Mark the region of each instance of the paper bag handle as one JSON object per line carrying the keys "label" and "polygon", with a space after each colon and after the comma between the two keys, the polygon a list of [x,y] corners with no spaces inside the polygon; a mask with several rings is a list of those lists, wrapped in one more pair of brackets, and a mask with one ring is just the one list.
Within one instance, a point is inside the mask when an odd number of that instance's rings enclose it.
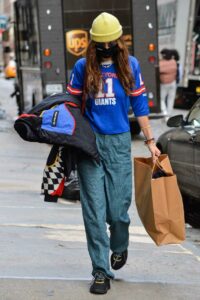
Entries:
{"label": "paper bag handle", "polygon": [[161,165],[158,159],[157,159],[155,163],[154,163],[152,168],[152,172],[153,174],[156,166],[158,167],[158,168],[166,173],[162,166]]}
{"label": "paper bag handle", "polygon": [[152,175],[154,173],[155,169],[156,166],[167,175],[169,176],[173,175],[173,173],[165,171],[165,170],[160,163],[158,159],[157,159],[155,163],[153,164],[152,171]]}

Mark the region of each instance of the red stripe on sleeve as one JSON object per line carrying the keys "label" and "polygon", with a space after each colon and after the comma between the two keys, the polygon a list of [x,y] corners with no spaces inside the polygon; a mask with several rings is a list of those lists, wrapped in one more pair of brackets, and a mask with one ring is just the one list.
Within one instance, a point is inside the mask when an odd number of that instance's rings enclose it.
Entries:
{"label": "red stripe on sleeve", "polygon": [[132,91],[130,95],[133,96],[138,96],[144,93],[145,91],[146,93],[146,89],[145,86],[140,87],[139,89]]}
{"label": "red stripe on sleeve", "polygon": [[71,94],[77,95],[81,95],[83,92],[84,91],[72,88],[69,84],[67,87],[67,91]]}

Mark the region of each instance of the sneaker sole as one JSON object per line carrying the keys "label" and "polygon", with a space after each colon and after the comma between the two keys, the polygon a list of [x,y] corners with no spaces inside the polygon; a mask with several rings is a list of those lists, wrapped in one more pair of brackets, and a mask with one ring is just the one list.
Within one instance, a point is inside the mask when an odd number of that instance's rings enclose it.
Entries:
{"label": "sneaker sole", "polygon": [[109,286],[108,289],[106,291],[96,290],[94,291],[90,290],[90,293],[95,294],[106,294],[107,292],[110,288]]}
{"label": "sneaker sole", "polygon": [[109,289],[111,288],[110,285],[110,283],[106,291],[98,290],[99,289],[94,290],[90,289],[90,293],[95,294],[106,294]]}

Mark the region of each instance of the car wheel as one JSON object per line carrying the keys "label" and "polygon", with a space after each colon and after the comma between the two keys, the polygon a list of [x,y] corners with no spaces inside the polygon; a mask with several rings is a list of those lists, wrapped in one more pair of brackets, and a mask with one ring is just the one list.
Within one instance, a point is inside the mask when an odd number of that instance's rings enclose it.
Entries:
{"label": "car wheel", "polygon": [[189,196],[183,195],[184,212],[185,214],[185,222],[192,226],[192,227],[196,228],[200,228],[200,202],[195,199],[191,199]]}

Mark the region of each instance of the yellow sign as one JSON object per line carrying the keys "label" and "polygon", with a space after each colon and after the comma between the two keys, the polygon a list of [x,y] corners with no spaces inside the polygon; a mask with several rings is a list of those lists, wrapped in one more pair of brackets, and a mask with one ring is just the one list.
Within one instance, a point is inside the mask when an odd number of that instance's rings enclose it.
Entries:
{"label": "yellow sign", "polygon": [[85,52],[88,45],[88,35],[87,31],[81,30],[74,30],[67,32],[66,35],[67,50],[72,54],[76,56],[80,56]]}

